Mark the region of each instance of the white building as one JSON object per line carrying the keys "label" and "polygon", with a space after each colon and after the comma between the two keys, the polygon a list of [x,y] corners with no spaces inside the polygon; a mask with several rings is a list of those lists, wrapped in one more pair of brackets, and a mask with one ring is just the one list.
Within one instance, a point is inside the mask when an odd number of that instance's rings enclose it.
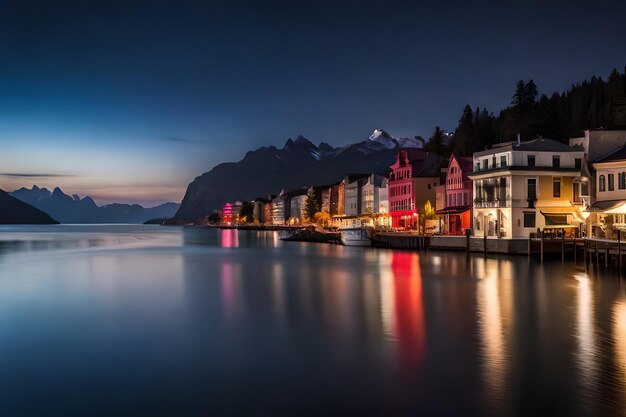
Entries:
{"label": "white building", "polygon": [[474,153],[474,170],[469,176],[473,181],[474,207],[474,235],[504,238],[526,238],[538,229],[546,229],[547,233],[574,235],[578,235],[580,226],[584,222],[580,189],[574,187],[574,178],[579,177],[584,157],[583,146],[569,146],[550,139],[541,138],[525,142],[509,142],[496,145],[490,150]]}

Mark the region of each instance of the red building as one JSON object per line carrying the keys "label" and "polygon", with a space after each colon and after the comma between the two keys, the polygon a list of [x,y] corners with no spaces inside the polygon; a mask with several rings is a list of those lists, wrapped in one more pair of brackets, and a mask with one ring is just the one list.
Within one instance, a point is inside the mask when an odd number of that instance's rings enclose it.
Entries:
{"label": "red building", "polygon": [[471,229],[473,196],[473,186],[472,181],[467,175],[473,171],[473,161],[472,157],[461,157],[453,154],[450,159],[444,183],[437,188],[437,214],[445,216],[446,234],[451,235],[463,235],[466,229]]}
{"label": "red building", "polygon": [[436,195],[436,187],[441,181],[441,168],[447,166],[447,159],[439,155],[416,148],[401,148],[398,152],[395,163],[391,167],[389,182],[389,211],[392,218],[392,227],[399,228],[418,229],[420,211],[428,200],[434,207]]}

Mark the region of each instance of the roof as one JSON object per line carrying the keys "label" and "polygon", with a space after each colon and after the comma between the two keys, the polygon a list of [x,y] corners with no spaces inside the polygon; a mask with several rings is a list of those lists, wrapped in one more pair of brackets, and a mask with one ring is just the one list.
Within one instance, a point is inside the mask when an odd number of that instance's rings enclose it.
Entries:
{"label": "roof", "polygon": [[448,159],[434,153],[425,151],[417,148],[401,148],[398,153],[405,151],[409,162],[411,163],[412,171],[412,177],[439,177],[441,174],[441,168],[446,167],[448,163]]}
{"label": "roof", "polygon": [[460,156],[453,154],[452,155],[450,159],[450,160],[455,159],[459,165],[460,168],[463,173],[472,172],[473,170],[473,158],[471,157]]}
{"label": "roof", "polygon": [[609,162],[626,160],[626,143],[625,145],[611,153],[600,158],[594,161],[594,163],[598,163]]}
{"label": "roof", "polygon": [[492,149],[478,152],[473,155],[478,156],[490,155],[497,152],[510,151],[525,151],[548,152],[583,152],[584,150],[583,145],[578,145],[570,146],[552,139],[544,138],[539,138],[518,144],[517,142],[506,142],[508,143],[494,145]]}
{"label": "roof", "polygon": [[617,207],[624,203],[624,200],[608,200],[604,201],[598,201],[594,203],[584,211],[589,212],[603,212]]}

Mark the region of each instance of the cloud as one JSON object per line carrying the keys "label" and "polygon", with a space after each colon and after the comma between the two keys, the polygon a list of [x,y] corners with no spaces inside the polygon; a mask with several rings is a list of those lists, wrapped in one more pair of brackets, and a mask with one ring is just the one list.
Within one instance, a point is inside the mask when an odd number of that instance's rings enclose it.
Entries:
{"label": "cloud", "polygon": [[164,138],[164,140],[172,142],[180,143],[193,144],[199,144],[203,143],[203,142],[199,140],[186,138],[178,137],[168,137]]}
{"label": "cloud", "polygon": [[70,174],[65,174],[43,173],[4,173],[0,172],[0,176],[15,178],[42,178],[49,177],[53,178],[62,177],[73,177],[76,175]]}

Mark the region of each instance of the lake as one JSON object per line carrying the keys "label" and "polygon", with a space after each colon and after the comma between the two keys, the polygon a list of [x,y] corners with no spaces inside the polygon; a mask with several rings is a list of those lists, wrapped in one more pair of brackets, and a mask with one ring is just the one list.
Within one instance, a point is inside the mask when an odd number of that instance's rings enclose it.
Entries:
{"label": "lake", "polygon": [[470,257],[455,252],[411,252],[280,241],[276,232],[124,225],[62,226],[0,226],[0,416],[44,415],[85,416],[171,415],[176,416],[312,416],[353,415],[396,416],[485,415],[504,416],[555,415],[563,416],[622,415],[626,412],[626,285],[615,273],[586,271],[556,262],[529,262],[528,257]]}

